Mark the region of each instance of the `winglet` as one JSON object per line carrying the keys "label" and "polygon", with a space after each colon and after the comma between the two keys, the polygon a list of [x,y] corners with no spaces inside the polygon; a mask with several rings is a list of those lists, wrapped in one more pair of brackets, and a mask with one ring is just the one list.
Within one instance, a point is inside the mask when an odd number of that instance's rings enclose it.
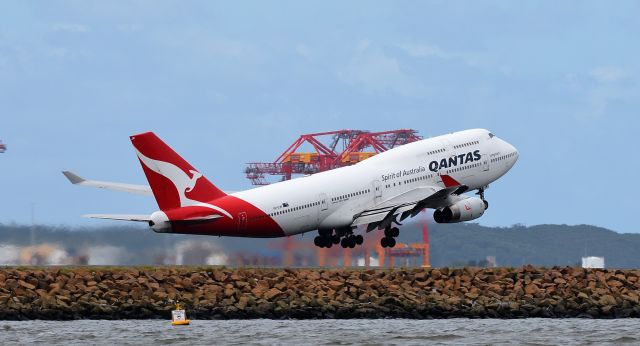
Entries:
{"label": "winglet", "polygon": [[462,185],[450,176],[446,175],[441,175],[440,177],[446,188],[447,188],[459,186]]}
{"label": "winglet", "polygon": [[73,184],[77,184],[81,183],[85,181],[85,179],[69,171],[64,171],[62,172],[69,181]]}

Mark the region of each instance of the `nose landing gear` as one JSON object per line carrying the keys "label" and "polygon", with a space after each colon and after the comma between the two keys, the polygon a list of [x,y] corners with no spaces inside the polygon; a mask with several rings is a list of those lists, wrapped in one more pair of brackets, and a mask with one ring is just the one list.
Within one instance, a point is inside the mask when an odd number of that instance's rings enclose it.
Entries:
{"label": "nose landing gear", "polygon": [[477,193],[476,194],[480,196],[480,199],[484,202],[485,208],[485,210],[488,209],[489,205],[489,202],[485,199],[484,195],[485,189],[487,187],[481,187],[483,188],[479,188]]}

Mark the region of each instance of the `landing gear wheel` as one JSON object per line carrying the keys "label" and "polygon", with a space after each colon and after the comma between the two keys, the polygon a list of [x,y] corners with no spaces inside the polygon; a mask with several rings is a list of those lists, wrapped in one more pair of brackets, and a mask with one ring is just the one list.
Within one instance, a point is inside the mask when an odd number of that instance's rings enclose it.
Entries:
{"label": "landing gear wheel", "polygon": [[322,244],[322,238],[320,236],[316,236],[314,239],[314,245],[319,247],[323,247]]}
{"label": "landing gear wheel", "polygon": [[333,244],[337,244],[336,245],[340,243],[340,237],[336,235],[333,235],[331,238]]}
{"label": "landing gear wheel", "polygon": [[340,243],[341,247],[343,248],[347,248],[349,244],[348,243],[348,239],[345,237],[344,239],[343,237]]}
{"label": "landing gear wheel", "polygon": [[396,244],[396,240],[392,237],[383,237],[381,240],[381,246],[384,248],[393,248]]}
{"label": "landing gear wheel", "polygon": [[362,245],[363,243],[363,236],[361,235],[356,235],[355,237],[355,241],[357,245]]}
{"label": "landing gear wheel", "polygon": [[388,239],[387,243],[389,248],[393,248],[396,244],[396,240],[393,238],[388,238]]}

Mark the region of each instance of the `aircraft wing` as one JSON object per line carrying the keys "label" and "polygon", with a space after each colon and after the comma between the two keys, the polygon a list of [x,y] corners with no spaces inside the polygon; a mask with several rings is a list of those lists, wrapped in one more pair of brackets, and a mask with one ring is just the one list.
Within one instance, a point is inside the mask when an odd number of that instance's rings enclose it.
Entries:
{"label": "aircraft wing", "polygon": [[374,207],[354,215],[354,220],[352,226],[382,221],[386,218],[406,212],[412,212],[412,217],[424,208],[438,208],[450,204],[451,195],[457,195],[466,191],[467,187],[454,181],[452,182],[444,178],[445,187],[435,186],[428,186],[420,187],[390,198],[378,204]]}
{"label": "aircraft wing", "polygon": [[69,171],[64,171],[62,172],[65,176],[72,184],[77,185],[93,187],[111,190],[121,191],[131,193],[145,195],[153,195],[150,187],[145,185],[139,185],[120,183],[91,180],[85,179]]}
{"label": "aircraft wing", "polygon": [[116,220],[129,221],[148,222],[150,219],[150,215],[132,214],[86,214],[81,217],[92,218],[103,219]]}

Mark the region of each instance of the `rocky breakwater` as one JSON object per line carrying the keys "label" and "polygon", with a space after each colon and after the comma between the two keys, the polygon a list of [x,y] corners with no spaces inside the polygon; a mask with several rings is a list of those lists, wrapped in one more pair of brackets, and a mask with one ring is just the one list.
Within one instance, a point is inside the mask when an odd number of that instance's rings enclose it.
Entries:
{"label": "rocky breakwater", "polygon": [[179,301],[185,307],[190,318],[199,319],[256,318],[440,318],[461,317],[484,318],[555,317],[640,317],[640,270],[587,270],[579,268],[539,268],[527,266],[522,268],[465,269],[335,269],[240,269],[173,267],[141,268],[0,268],[0,319],[70,319],[93,318],[107,319],[150,318],[168,319],[174,302]]}

